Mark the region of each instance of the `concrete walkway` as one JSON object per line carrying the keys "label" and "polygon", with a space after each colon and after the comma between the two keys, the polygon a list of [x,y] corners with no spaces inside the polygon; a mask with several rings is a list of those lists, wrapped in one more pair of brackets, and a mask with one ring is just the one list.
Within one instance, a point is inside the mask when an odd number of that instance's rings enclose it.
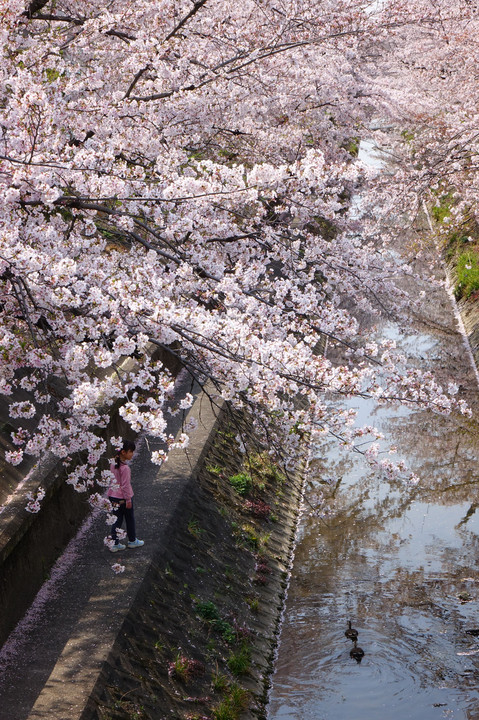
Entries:
{"label": "concrete walkway", "polygon": [[[145,547],[113,554],[102,544],[107,530],[103,516],[95,515],[87,520],[58,561],[27,614],[10,636],[0,652],[0,720],[80,720],[105,662],[122,627],[125,618],[141,588],[153,559],[161,556],[165,551],[176,509],[201,463],[215,430],[220,412],[221,402],[213,407],[209,400],[196,389],[196,400],[188,414],[199,421],[198,429],[193,434],[187,451],[173,450],[169,459],[160,469],[149,461],[150,451],[161,447],[157,441],[145,438],[141,441],[131,465],[133,486],[135,491],[135,512],[138,536],[145,541]],[[181,430],[181,418],[174,418],[168,431],[174,435]],[[114,575],[110,566],[117,561],[125,566],[125,573]],[[181,397],[188,388],[180,385],[177,392]]]}

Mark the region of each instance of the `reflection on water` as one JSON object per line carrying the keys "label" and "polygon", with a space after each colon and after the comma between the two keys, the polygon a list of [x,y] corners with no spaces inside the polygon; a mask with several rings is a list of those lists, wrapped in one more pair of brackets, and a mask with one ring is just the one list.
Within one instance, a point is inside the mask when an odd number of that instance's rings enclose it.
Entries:
{"label": "reflection on water", "polygon": [[[479,510],[477,426],[464,418],[445,418],[422,411],[376,408],[366,400],[355,400],[350,403],[359,410],[359,422],[373,424],[385,434],[384,446],[397,445],[398,453],[421,478],[421,485],[409,488],[370,474],[361,458],[343,452],[333,443],[318,448],[313,477],[305,495],[307,504],[322,496],[329,513],[323,518],[312,517],[305,509],[299,535],[269,708],[268,720],[409,720],[479,720],[479,633],[467,632],[479,628],[479,573],[477,562],[479,551]],[[431,364],[433,357],[437,365],[453,360],[463,383],[469,377],[471,401],[476,393],[473,376],[459,336],[444,343],[442,336],[423,334],[397,337],[400,346]],[[360,665],[348,656],[353,643],[344,636],[348,619],[359,631],[358,643],[366,653]],[[386,328],[389,337],[398,334],[393,325]]]}
{"label": "reflection on water", "polygon": [[373,139],[363,139],[360,144],[358,154],[358,160],[364,163],[371,168],[381,169],[385,167],[385,163],[381,153],[381,149],[378,147]]}

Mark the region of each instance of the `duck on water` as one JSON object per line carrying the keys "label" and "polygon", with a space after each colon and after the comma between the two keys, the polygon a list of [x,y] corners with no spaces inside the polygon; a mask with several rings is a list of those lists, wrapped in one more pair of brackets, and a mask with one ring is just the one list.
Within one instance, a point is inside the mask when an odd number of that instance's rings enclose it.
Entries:
{"label": "duck on water", "polygon": [[348,620],[348,628],[345,632],[345,636],[350,639],[354,641],[358,638],[358,632],[356,629],[352,628],[352,622]]}
{"label": "duck on water", "polygon": [[361,647],[357,646],[357,642],[358,641],[354,640],[354,645],[352,649],[350,651],[350,657],[354,659],[359,663],[360,663],[364,655],[364,651]]}

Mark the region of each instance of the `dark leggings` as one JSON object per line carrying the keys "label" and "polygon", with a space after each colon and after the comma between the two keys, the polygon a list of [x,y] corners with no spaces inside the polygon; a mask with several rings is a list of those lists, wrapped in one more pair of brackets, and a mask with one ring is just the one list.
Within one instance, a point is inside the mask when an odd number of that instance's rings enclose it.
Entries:
{"label": "dark leggings", "polygon": [[133,542],[136,538],[136,531],[134,514],[133,501],[132,499],[132,508],[126,508],[126,501],[120,498],[110,497],[109,499],[114,506],[113,513],[117,518],[116,522],[112,526],[111,531],[111,535],[116,544],[118,541],[116,532],[122,525],[124,517],[126,522],[126,528],[129,542]]}

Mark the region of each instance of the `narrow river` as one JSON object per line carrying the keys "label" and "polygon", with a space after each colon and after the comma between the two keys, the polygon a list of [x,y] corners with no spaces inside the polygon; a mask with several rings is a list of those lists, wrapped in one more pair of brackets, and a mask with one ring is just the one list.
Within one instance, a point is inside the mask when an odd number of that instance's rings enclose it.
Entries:
{"label": "narrow river", "polygon": [[[336,443],[326,443],[317,449],[312,480],[305,491],[305,509],[300,526],[270,698],[267,720],[479,720],[479,493],[477,380],[465,343],[457,327],[453,306],[444,288],[430,289],[424,305],[424,316],[406,333],[386,320],[378,332],[396,340],[418,366],[432,369],[442,379],[453,379],[474,411],[473,419],[441,416],[408,408],[376,408],[367,400],[350,401],[359,410],[359,423],[375,425],[385,434],[384,447],[397,446],[397,453],[420,478],[420,483],[412,488],[371,474],[363,458],[339,449]],[[360,664],[350,657],[352,642],[344,635],[349,619],[359,632],[358,643],[365,653]],[[321,519],[308,513],[308,501],[314,502],[319,492],[324,493],[328,515]]]}

